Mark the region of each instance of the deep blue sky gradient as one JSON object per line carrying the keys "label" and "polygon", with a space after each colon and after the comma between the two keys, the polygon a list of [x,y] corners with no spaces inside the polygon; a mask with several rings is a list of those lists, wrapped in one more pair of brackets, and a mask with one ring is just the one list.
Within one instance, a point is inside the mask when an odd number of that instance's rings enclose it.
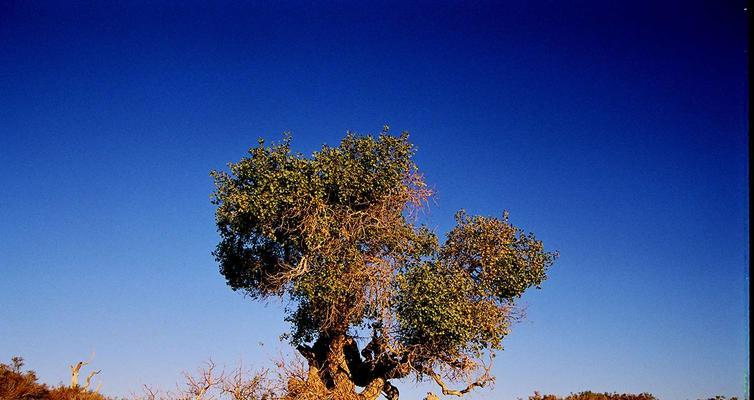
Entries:
{"label": "deep blue sky gradient", "polygon": [[[265,365],[290,349],[276,337],[286,331],[280,302],[254,303],[227,288],[210,253],[216,243],[209,171],[239,159],[261,137],[278,141],[283,131],[293,131],[295,149],[308,153],[327,143],[335,146],[346,130],[377,133],[385,122],[397,132],[408,129],[419,150],[416,159],[437,194],[424,219],[441,235],[451,227],[455,210],[498,216],[507,208],[514,223],[534,232],[561,255],[543,289],[524,296],[528,319],[515,327],[496,363],[497,387],[479,392],[476,399],[522,398],[537,390],[562,394],[582,390],[652,392],[664,399],[693,399],[718,394],[743,395],[748,359],[747,20],[744,1],[624,2],[380,2],[313,6],[291,2],[271,5],[206,2],[178,5],[143,3],[7,2],[0,4],[0,302],[0,360],[22,354],[45,382],[67,381],[67,365],[94,352],[105,394],[127,395],[145,383],[167,388],[210,356],[221,364]],[[417,398],[433,387],[402,384],[404,398]]]}

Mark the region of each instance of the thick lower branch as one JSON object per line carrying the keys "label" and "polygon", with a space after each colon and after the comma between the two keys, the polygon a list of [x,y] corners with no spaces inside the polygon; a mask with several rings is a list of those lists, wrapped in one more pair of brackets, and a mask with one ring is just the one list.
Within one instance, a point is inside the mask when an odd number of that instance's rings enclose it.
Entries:
{"label": "thick lower branch", "polygon": [[489,373],[489,368],[486,368],[484,374],[476,380],[464,388],[459,390],[449,388],[449,387],[435,371],[430,368],[422,369],[422,372],[430,376],[440,387],[443,395],[451,396],[457,396],[461,397],[468,393],[476,387],[484,388],[488,383],[494,382],[494,378]]}
{"label": "thick lower branch", "polygon": [[389,383],[389,379],[400,379],[406,377],[411,372],[410,361],[410,356],[406,354],[399,356],[390,352],[386,348],[378,346],[375,338],[360,352],[356,340],[346,335],[336,337],[320,337],[312,346],[304,345],[297,346],[297,350],[308,362],[310,369],[317,369],[320,380],[330,389],[340,386],[344,379],[351,385],[365,388],[357,396],[363,400],[373,400],[383,393],[388,400],[398,400],[399,390]]}

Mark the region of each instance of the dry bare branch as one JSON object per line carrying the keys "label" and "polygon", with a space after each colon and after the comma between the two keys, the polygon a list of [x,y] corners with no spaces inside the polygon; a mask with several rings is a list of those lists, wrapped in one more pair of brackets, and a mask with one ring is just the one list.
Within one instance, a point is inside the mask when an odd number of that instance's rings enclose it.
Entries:
{"label": "dry bare branch", "polygon": [[217,397],[215,392],[221,388],[225,378],[224,370],[217,374],[215,371],[216,365],[212,360],[208,360],[205,367],[199,369],[198,374],[195,376],[188,373],[184,373],[186,387],[182,398],[197,400],[212,400]]}
{"label": "dry bare branch", "polygon": [[444,381],[440,375],[436,373],[433,369],[428,368],[421,372],[431,377],[440,387],[443,395],[450,396],[456,396],[461,397],[468,393],[476,387],[483,388],[488,384],[494,382],[495,378],[490,373],[492,366],[492,357],[491,355],[489,364],[483,366],[483,374],[464,388],[460,389],[451,389]]}
{"label": "dry bare branch", "polygon": [[88,374],[85,380],[85,383],[83,388],[84,390],[88,390],[90,386],[91,382],[91,380],[93,377],[101,372],[101,370],[96,370],[98,371],[93,371]]}
{"label": "dry bare branch", "polygon": [[[82,367],[89,364],[93,359],[95,355],[94,350],[90,355],[87,361],[80,361],[74,365],[70,365],[69,367],[71,370],[71,381],[70,388],[78,388],[78,378],[80,371]],[[88,378],[87,380],[87,381],[91,378]]]}

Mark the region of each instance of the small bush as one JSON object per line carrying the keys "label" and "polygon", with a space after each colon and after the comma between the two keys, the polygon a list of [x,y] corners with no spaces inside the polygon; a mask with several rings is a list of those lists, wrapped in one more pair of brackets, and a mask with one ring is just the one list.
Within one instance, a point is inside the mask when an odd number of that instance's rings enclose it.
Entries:
{"label": "small bush", "polygon": [[634,394],[604,393],[597,393],[589,391],[579,392],[580,393],[571,394],[565,397],[560,397],[550,394],[543,395],[536,391],[533,396],[529,396],[528,400],[658,400],[655,396],[649,393]]}
{"label": "small bush", "polygon": [[30,370],[22,372],[23,363],[23,359],[19,357],[13,357],[10,364],[6,364],[0,363],[0,400],[108,400],[104,395],[78,387],[74,388],[62,386],[50,387],[46,384],[37,382],[38,379],[34,371]]}

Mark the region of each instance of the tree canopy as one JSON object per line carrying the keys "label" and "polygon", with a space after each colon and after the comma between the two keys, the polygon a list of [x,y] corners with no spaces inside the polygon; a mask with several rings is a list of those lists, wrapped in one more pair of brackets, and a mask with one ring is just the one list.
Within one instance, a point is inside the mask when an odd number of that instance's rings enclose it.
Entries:
{"label": "tree canopy", "polygon": [[[337,147],[324,146],[309,157],[291,151],[289,134],[280,144],[266,145],[263,140],[238,162],[229,164],[228,171],[212,171],[216,188],[212,198],[216,208],[216,222],[221,239],[214,253],[229,286],[258,300],[278,295],[290,301],[285,320],[291,323],[290,341],[309,362],[309,375],[305,381],[290,383],[289,390],[298,398],[325,396],[333,398],[375,399],[382,393],[389,399],[398,399],[398,391],[389,381],[411,376],[434,379],[444,394],[462,395],[476,386],[484,386],[493,379],[483,358],[498,350],[514,316],[515,301],[530,287],[539,287],[557,254],[545,251],[542,242],[511,224],[506,213],[500,218],[467,215],[463,210],[456,215],[456,225],[441,245],[435,232],[418,222],[417,213],[432,195],[413,159],[415,150],[406,133],[394,137],[385,129],[378,136],[347,134]],[[451,390],[446,382],[465,379],[477,373],[468,388]]]}

